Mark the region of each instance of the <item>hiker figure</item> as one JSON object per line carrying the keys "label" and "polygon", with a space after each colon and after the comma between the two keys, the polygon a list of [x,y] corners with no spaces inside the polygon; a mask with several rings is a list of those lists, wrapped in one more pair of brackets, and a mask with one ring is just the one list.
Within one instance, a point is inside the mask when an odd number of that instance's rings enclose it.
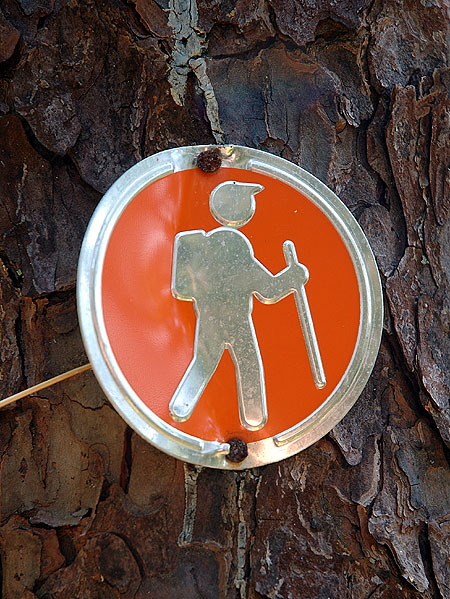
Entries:
{"label": "hiker figure", "polygon": [[[263,364],[252,318],[253,296],[265,304],[276,303],[294,291],[306,342],[310,331],[305,331],[304,319],[309,320],[306,326],[313,327],[308,306],[302,303],[303,318],[300,314],[299,302],[306,299],[304,288],[309,276],[307,268],[297,261],[294,244],[290,241],[284,242],[283,248],[288,266],[275,276],[255,258],[251,242],[238,229],[250,221],[256,211],[255,194],[264,189],[262,185],[227,180],[219,185],[210,193],[210,209],[213,216],[222,226],[211,231],[196,230],[181,232],[175,236],[172,276],[172,293],[178,300],[193,301],[197,319],[193,357],[169,404],[170,414],[174,420],[182,422],[188,420],[217,366],[226,348],[230,353],[235,367],[240,419],[243,426],[249,430],[260,430],[267,422],[267,410]],[[313,342],[321,369],[320,356],[312,327]],[[325,386],[323,368],[319,376],[319,387]]]}

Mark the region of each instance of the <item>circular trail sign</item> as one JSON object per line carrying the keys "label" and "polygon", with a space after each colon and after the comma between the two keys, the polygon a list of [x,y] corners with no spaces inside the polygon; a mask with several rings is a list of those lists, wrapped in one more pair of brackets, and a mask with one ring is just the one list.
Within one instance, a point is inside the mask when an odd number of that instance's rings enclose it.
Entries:
{"label": "circular trail sign", "polygon": [[84,343],[96,376],[115,408],[140,435],[162,450],[182,460],[216,468],[241,469],[278,461],[302,450],[326,434],[350,409],[368,380],[378,352],[382,327],[382,294],[376,265],[367,241],[355,219],[334,193],[309,173],[283,159],[261,151],[235,146],[218,147],[222,165],[214,172],[203,172],[197,165],[197,157],[212,146],[195,146],[168,150],[145,159],[125,173],[103,197],[89,225],[80,256],[78,284],[78,308]]}

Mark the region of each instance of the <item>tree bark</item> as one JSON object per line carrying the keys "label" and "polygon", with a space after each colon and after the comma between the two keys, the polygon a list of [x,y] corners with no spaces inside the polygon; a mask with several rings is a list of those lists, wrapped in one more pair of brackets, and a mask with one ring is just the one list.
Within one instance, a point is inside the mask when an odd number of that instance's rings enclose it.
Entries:
{"label": "tree bark", "polygon": [[448,53],[449,25],[447,0],[345,0],[334,2],[318,0],[2,0],[0,14],[0,335],[2,397],[86,362],[78,328],[75,302],[76,264],[82,238],[93,209],[115,179],[138,160],[169,147],[198,143],[241,144],[279,154],[312,172],[335,191],[358,219],[375,253],[385,292],[384,334],[377,364],[361,399],[331,434],[296,456],[282,462],[240,473],[216,471],[181,463],[142,441],[113,410],[89,372],[3,410],[0,415],[2,596],[6,599],[125,598],[348,599],[450,599],[450,350],[449,87]]}

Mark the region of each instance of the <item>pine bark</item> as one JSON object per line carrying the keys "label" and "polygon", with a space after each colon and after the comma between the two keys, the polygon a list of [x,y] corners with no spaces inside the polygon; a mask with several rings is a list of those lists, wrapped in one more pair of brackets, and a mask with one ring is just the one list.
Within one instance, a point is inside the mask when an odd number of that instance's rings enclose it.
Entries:
{"label": "pine bark", "polygon": [[332,188],[358,219],[375,253],[386,297],[383,339],[376,367],[358,403],[332,433],[305,451],[280,463],[240,473],[201,469],[172,459],[141,440],[117,415],[89,372],[3,410],[0,415],[0,537],[3,598],[8,599],[122,598],[189,599],[327,599],[450,599],[450,227],[449,210],[450,120],[449,21],[447,0],[310,0],[3,0],[0,6],[0,392],[2,397],[86,362],[77,322],[75,291],[78,254],[87,223],[102,194],[129,167],[146,156],[170,147],[202,143],[243,144],[280,155],[309,170]]}

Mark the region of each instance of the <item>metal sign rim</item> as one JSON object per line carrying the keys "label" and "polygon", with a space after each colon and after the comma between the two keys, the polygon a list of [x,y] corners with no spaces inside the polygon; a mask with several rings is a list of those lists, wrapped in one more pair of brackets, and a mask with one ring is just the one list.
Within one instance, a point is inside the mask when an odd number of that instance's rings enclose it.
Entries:
{"label": "metal sign rim", "polygon": [[[240,146],[220,146],[202,145],[170,149],[151,156],[139,162],[123,174],[105,194],[96,209],[87,228],[79,258],[77,288],[78,311],[82,338],[96,377],[113,406],[131,427],[147,441],[174,457],[203,466],[232,470],[239,470],[263,465],[281,460],[301,451],[328,433],[344,416],[358,399],[373,369],[381,340],[383,317],[383,303],[380,279],[373,254],[366,238],[355,218],[334,192],[307,171],[286,160],[263,151]],[[336,227],[349,252],[357,275],[361,301],[360,328],[353,356],[340,382],[325,402],[305,420],[276,435],[248,445],[249,455],[243,462],[236,464],[226,459],[228,444],[208,441],[186,434],[171,426],[155,415],[136,394],[121,371],[114,357],[103,320],[101,285],[103,262],[111,233],[125,208],[142,189],[160,178],[179,171],[195,168],[196,157],[202,152],[217,147],[222,154],[222,168],[233,167],[269,175],[297,189],[318,207]]]}

